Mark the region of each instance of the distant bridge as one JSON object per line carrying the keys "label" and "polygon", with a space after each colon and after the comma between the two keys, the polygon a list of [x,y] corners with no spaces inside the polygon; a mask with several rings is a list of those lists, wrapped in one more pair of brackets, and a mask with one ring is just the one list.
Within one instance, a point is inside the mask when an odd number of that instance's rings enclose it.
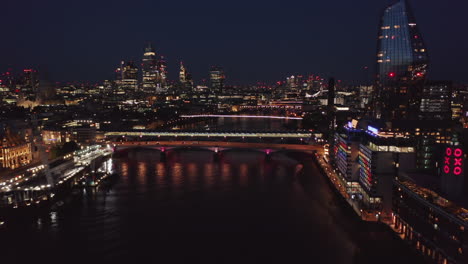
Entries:
{"label": "distant bridge", "polygon": [[231,131],[164,131],[149,131],[145,130],[139,131],[134,130],[130,131],[117,131],[105,132],[104,134],[106,138],[119,137],[221,137],[225,138],[229,137],[242,138],[289,138],[302,139],[306,140],[312,137],[312,133],[308,132],[253,132]]}
{"label": "distant bridge", "polygon": [[296,120],[301,120],[304,118],[300,117],[296,117],[278,116],[274,116],[254,115],[213,115],[209,114],[211,115],[181,115],[182,118],[204,118],[209,117],[228,118],[249,118],[268,119],[277,119]]}

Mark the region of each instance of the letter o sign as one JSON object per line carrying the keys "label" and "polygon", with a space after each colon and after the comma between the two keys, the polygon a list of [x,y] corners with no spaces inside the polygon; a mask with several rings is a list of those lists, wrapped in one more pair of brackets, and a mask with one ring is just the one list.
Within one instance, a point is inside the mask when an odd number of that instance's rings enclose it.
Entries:
{"label": "letter o sign", "polygon": [[444,171],[446,174],[450,173],[450,167],[447,165],[444,166]]}
{"label": "letter o sign", "polygon": [[461,149],[460,148],[456,148],[458,149],[455,149],[454,154],[457,158],[458,157],[462,156],[463,153]]}
{"label": "letter o sign", "polygon": [[451,156],[452,154],[452,149],[450,148],[446,148],[446,154],[447,156]]}
{"label": "letter o sign", "polygon": [[459,175],[463,172],[462,171],[461,167],[455,167],[453,172],[455,175]]}

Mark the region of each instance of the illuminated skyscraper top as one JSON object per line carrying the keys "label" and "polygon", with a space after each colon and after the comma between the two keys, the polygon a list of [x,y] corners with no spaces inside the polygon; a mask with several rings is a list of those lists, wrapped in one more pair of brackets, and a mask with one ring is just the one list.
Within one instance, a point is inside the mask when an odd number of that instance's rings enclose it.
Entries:
{"label": "illuminated skyscraper top", "polygon": [[185,84],[187,80],[187,71],[184,65],[183,66],[183,62],[180,62],[179,80],[182,84]]}
{"label": "illuminated skyscraper top", "polygon": [[429,59],[426,48],[409,5],[406,0],[400,0],[385,9],[382,18],[379,33],[377,60],[378,66],[376,94],[376,116],[379,118],[391,119],[412,118],[415,114],[419,106],[422,89],[422,84],[425,78]]}

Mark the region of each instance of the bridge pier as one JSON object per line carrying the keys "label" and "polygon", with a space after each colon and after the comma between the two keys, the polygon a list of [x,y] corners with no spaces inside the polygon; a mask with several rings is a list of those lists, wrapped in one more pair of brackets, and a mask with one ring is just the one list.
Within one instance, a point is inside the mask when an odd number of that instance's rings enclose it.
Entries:
{"label": "bridge pier", "polygon": [[266,156],[265,157],[265,161],[270,162],[272,159],[271,150],[269,149],[268,148],[265,152]]}
{"label": "bridge pier", "polygon": [[167,157],[166,153],[165,148],[161,148],[160,156],[160,160],[161,162],[165,162]]}
{"label": "bridge pier", "polygon": [[213,160],[216,162],[220,160],[221,153],[220,152],[219,147],[215,147],[213,150]]}

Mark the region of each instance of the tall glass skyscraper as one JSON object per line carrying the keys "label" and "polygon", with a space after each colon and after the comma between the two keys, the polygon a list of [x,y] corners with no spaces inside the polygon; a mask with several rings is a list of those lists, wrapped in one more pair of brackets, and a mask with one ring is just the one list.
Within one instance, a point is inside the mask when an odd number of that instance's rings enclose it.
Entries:
{"label": "tall glass skyscraper", "polygon": [[145,49],[142,61],[142,69],[143,73],[142,82],[143,90],[149,92],[156,92],[158,73],[158,66],[157,59],[155,51],[152,46],[149,42],[148,45]]}
{"label": "tall glass skyscraper", "polygon": [[426,48],[409,5],[406,0],[400,0],[385,9],[381,21],[378,39],[378,46],[377,61],[378,65],[377,82],[375,94],[375,111],[376,117],[388,120],[397,119],[412,119],[417,117],[417,113],[420,108],[421,95],[424,82],[429,61]]}

